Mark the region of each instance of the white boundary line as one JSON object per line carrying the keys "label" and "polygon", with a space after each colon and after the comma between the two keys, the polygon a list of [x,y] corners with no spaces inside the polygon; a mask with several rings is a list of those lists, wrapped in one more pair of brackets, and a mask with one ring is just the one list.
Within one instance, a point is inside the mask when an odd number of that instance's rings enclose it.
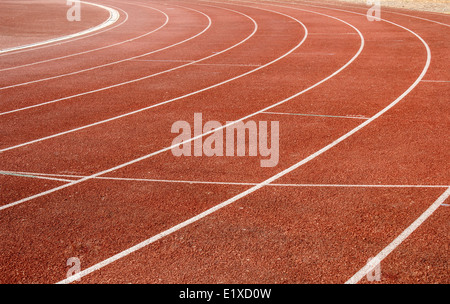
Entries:
{"label": "white boundary line", "polygon": [[450,81],[440,80],[422,80],[422,82],[427,83],[450,83]]}
{"label": "white boundary line", "polygon": [[101,24],[83,31],[76,33],[47,40],[30,44],[14,47],[9,48],[0,50],[0,54],[8,53],[11,52],[35,47],[53,43],[62,41],[82,36],[89,34],[93,32],[98,31],[113,24],[118,21],[120,17],[120,13],[116,10],[112,8],[102,5],[84,1],[79,1],[82,3],[101,8],[107,10],[110,14],[109,18]]}
{"label": "white boundary line", "polygon": [[38,174],[31,174],[19,172],[4,171],[0,171],[0,175],[14,176],[19,177],[33,178],[40,179],[52,180],[66,182],[72,182],[73,180],[57,178],[50,175]]}
{"label": "white boundary line", "polygon": [[[272,183],[267,185],[269,187],[326,187],[349,188],[448,188],[450,185],[430,185],[388,184],[316,184],[310,183],[292,184],[294,183],[284,184]],[[259,184],[256,182],[223,182],[211,181],[189,180],[173,180],[161,179],[141,178],[113,177],[99,176],[92,179],[106,180],[140,182],[159,183],[199,184],[225,185],[236,186],[254,186]],[[8,175],[31,178],[41,178],[54,179],[59,181],[72,182],[75,180],[67,178],[83,178],[87,177],[86,175],[66,174],[37,173],[33,172],[6,171],[0,171],[0,175]],[[66,179],[61,179],[58,177],[63,177]]]}
{"label": "white boundary line", "polygon": [[424,223],[426,219],[432,215],[438,208],[450,195],[450,186],[427,210],[423,213],[409,226],[388,245],[382,250],[368,263],[350,278],[345,284],[356,284],[365,276],[370,272],[385,258],[394,250],[408,237],[422,224]]}
{"label": "white boundary line", "polygon": [[263,112],[263,114],[283,115],[298,116],[317,117],[331,118],[335,118],[354,119],[365,120],[369,119],[368,117],[358,116],[344,116],[316,114],[295,113],[275,112],[270,112],[266,111],[268,112]]}
{"label": "white boundary line", "polygon": [[[416,33],[402,26],[387,20],[383,19],[382,20],[402,28],[416,36],[423,44],[427,51],[427,60],[425,66],[417,79],[406,91],[390,104],[369,119],[331,143],[308,157],[257,185],[219,204],[185,221],[150,238],[136,245],[113,256],[59,282],[60,283],[70,283],[76,280],[124,257],[164,237],[189,225],[200,220],[205,217],[260,189],[294,170],[313,159],[332,148],[352,135],[357,132],[382,115],[394,106],[413,90],[424,76],[429,68],[431,60],[431,52],[426,42]],[[298,9],[291,7],[287,7],[291,9]],[[358,14],[360,13],[348,12]]]}

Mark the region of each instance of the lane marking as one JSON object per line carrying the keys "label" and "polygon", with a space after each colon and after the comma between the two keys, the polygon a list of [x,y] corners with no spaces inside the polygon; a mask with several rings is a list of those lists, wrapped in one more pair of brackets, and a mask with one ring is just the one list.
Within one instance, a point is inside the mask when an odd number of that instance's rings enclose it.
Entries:
{"label": "lane marking", "polygon": [[450,205],[448,204],[446,204],[442,203],[441,206],[449,207]]}
{"label": "lane marking", "polygon": [[[158,9],[147,6],[139,5],[145,7],[152,9],[159,12],[165,16],[165,21],[162,25],[155,29],[151,31],[141,35],[122,41],[121,42],[90,50],[50,59],[27,64],[4,69],[0,69],[0,71],[10,70],[42,63],[46,63],[58,60],[72,57],[108,48],[133,41],[144,37],[152,34],[158,31],[163,28],[168,24],[169,20],[169,16],[162,11]],[[159,49],[148,53],[105,64],[72,72],[44,78],[39,79],[5,86],[0,88],[2,90],[18,87],[41,82],[56,79],[81,73],[123,62],[129,60],[133,58],[137,58],[145,56],[159,51],[163,49]]]}
{"label": "lane marking", "polygon": [[422,80],[422,82],[435,83],[450,83],[450,81],[438,80]]}
{"label": "lane marking", "polygon": [[[58,282],[58,284],[65,283],[69,283],[110,264],[168,235],[183,228],[232,203],[233,201],[245,196],[253,189],[260,189],[264,184],[264,182],[240,194],[229,200],[207,210],[198,215],[187,220],[146,240],[105,260],[90,267],[62,281]],[[359,55],[364,47],[364,37],[358,29],[352,25],[338,18],[320,13],[304,10],[303,11],[309,12],[330,17],[334,19],[339,20],[353,28],[360,36],[361,40],[361,44],[360,48],[353,58],[338,70],[326,78],[307,89],[269,107],[241,119],[235,122],[241,121],[247,118],[255,115],[289,100],[315,87],[338,74],[354,61]],[[298,20],[291,16],[285,15],[299,23],[305,28],[305,36],[300,45],[301,45],[307,36],[308,32],[305,26]],[[123,165],[128,165],[145,159],[151,156],[151,154]],[[185,142],[190,141],[216,131],[220,128],[216,129],[193,138]],[[45,195],[54,191],[51,190],[41,193]],[[119,165],[116,169],[121,169]],[[261,8],[256,9],[267,10]],[[223,128],[228,126],[223,126]]]}
{"label": "lane marking", "polygon": [[[222,9],[232,11],[246,17],[252,21],[254,25],[254,29],[252,33],[243,40],[236,44],[226,49],[195,61],[182,65],[163,71],[128,81],[119,83],[98,89],[65,97],[30,106],[0,113],[1,116],[50,104],[61,101],[70,99],[103,91],[144,80],[179,69],[192,65],[195,63],[201,62],[226,52],[244,43],[252,37],[257,31],[258,27],[254,19],[242,13],[225,8]],[[187,97],[219,86],[254,72],[274,62],[271,62],[267,64],[251,71],[203,89],[169,100],[144,108],[95,123],[78,128],[56,134],[26,143],[5,149],[0,150],[2,152],[39,141],[51,138],[76,131],[113,120],[138,113],[139,112]],[[211,27],[211,19],[207,16],[209,23],[208,27],[194,37],[188,39],[192,39],[202,34]]]}
{"label": "lane marking", "polygon": [[[117,7],[111,6],[116,9],[122,11],[125,16],[123,21],[116,25],[108,28],[107,29],[73,39],[60,42],[54,45],[46,45],[38,47],[31,49],[27,49],[11,53],[0,54],[0,56],[4,56],[13,55],[24,52],[32,51],[48,47],[57,46],[67,43],[71,43],[75,41],[87,38],[101,34],[122,26],[124,24],[129,21],[129,16],[127,12]],[[92,49],[78,53],[74,53],[69,55],[54,58],[25,64],[0,69],[0,72],[5,71],[17,69],[24,67],[32,66],[37,64],[49,62],[61,59],[79,55],[92,52],[97,49]]]}
{"label": "lane marking", "polygon": [[[274,60],[261,66],[242,74],[221,82],[199,90],[174,98],[133,111],[104,120],[100,121],[80,127],[58,133],[13,146],[1,149],[0,148],[0,153],[4,152],[39,142],[60,136],[78,131],[102,124],[125,117],[132,115],[166,104],[191,96],[195,95],[220,86],[253,73],[270,65],[286,57],[291,52],[300,46],[300,44],[293,49]],[[228,51],[244,43],[252,37],[258,31],[258,25],[254,19],[240,12],[233,11],[244,16],[251,20],[254,25],[254,29],[252,33],[243,40],[236,44],[226,49],[203,58],[199,60],[164,71],[164,73],[203,61]],[[95,92],[137,81],[154,76],[161,73],[157,73],[146,77],[120,84],[97,90],[90,92]],[[85,95],[85,93],[76,95],[79,96]],[[221,9],[234,11],[226,8]],[[71,96],[65,99],[73,98]]]}
{"label": "lane marking", "polygon": [[[448,24],[429,19],[424,18],[412,15],[396,12],[395,12],[388,10],[387,11],[385,7],[384,6],[383,11],[388,13],[393,14],[401,15],[430,22],[434,23],[448,27],[450,27],[450,25]],[[345,7],[355,9],[368,9],[356,6],[340,4],[339,7]],[[431,13],[436,14],[440,16],[447,16],[448,18],[448,15],[442,14],[435,12],[428,11],[425,13]],[[271,1],[287,4],[294,4],[289,2],[273,0]],[[303,0],[303,2],[312,3],[316,3],[311,1]],[[299,3],[297,3],[301,5],[305,5],[307,4]],[[337,7],[333,9],[337,10]],[[311,6],[312,5],[307,5],[309,6]],[[263,0],[266,1],[268,0]]]}
{"label": "lane marking", "polygon": [[0,175],[7,175],[21,177],[34,178],[38,179],[42,179],[67,182],[72,182],[73,180],[57,178],[53,177],[39,176],[35,175],[31,175],[23,173],[10,172],[6,171],[0,171]]}
{"label": "lane marking", "polygon": [[116,10],[110,7],[102,5],[84,1],[79,1],[82,3],[101,8],[107,10],[110,14],[107,20],[102,23],[98,25],[83,31],[76,33],[64,36],[58,37],[43,41],[29,44],[20,46],[3,49],[0,50],[0,54],[3,54],[15,51],[32,48],[53,43],[62,41],[82,36],[98,31],[113,24],[118,21],[120,17],[120,13]]}
{"label": "lane marking", "polygon": [[[272,183],[266,186],[281,187],[331,187],[354,188],[448,188],[450,185],[424,185],[390,184],[323,184],[303,183],[299,184],[287,183],[282,184],[278,183]],[[226,182],[212,181],[190,180],[173,180],[163,179],[141,178],[115,177],[99,176],[92,179],[103,180],[125,181],[140,182],[169,183],[192,184],[203,184],[224,185],[247,186],[254,186],[259,184],[256,182]],[[88,175],[64,174],[42,173],[10,171],[0,171],[0,174],[39,178],[40,177],[54,177],[77,178],[84,178]],[[73,182],[73,179],[59,179],[63,181]]]}
{"label": "lane marking", "polygon": [[[419,83],[426,73],[430,65],[431,59],[431,52],[427,43],[416,33],[402,26],[388,20],[380,19],[383,21],[400,27],[411,33],[419,39],[425,47],[427,52],[427,58],[425,66],[416,81],[402,94],[395,100],[372,117],[326,146],[308,157],[268,179],[253,187],[205,211],[148,239],[134,246],[98,263],[78,273],[57,283],[70,283],[76,280],[110,264],[146,246],[191,224],[196,222],[213,213],[254,192],[260,189],[294,170],[332,148],[352,135],[357,132],[392,108],[414,89]],[[360,15],[365,15],[353,12],[348,12]],[[303,10],[291,7],[287,8],[301,10]],[[362,38],[362,34],[358,31]],[[450,192],[449,188],[446,192]]]}
{"label": "lane marking", "polygon": [[[401,234],[374,258],[354,275],[354,276],[347,281],[346,284],[354,284],[358,282],[377,266],[373,263],[378,263],[384,259],[391,252],[418,227],[447,199],[450,194],[450,186],[432,205]],[[366,125],[378,117],[391,108],[407,95],[413,88],[419,84],[425,75],[431,63],[431,51],[428,45],[418,34],[407,28],[384,19],[381,20],[398,26],[408,31],[417,37],[425,47],[427,52],[427,62],[422,72],[419,77],[408,90],[404,93],[395,101],[379,112],[370,119],[364,122],[361,126]],[[359,13],[347,11],[350,13],[365,15]],[[345,11],[342,10],[330,8],[330,9],[334,10]]]}
{"label": "lane marking", "polygon": [[[427,210],[423,213],[409,226],[388,245],[375,256],[376,257],[371,260],[378,264],[390,254],[394,250],[407,238],[422,224],[424,223],[426,219],[432,215],[436,210],[450,195],[450,186]],[[371,271],[376,266],[369,262],[349,279],[345,284],[356,284]]]}
{"label": "lane marking", "polygon": [[194,60],[171,60],[167,59],[167,60],[147,59],[137,59],[139,60],[134,60],[132,61],[145,62],[167,62],[171,63],[176,62],[188,62],[193,63],[193,66],[229,66],[248,67],[259,67],[262,65],[260,64],[249,64],[229,63],[205,63],[201,64],[197,63],[194,63]]}
{"label": "lane marking", "polygon": [[[209,21],[209,27],[205,30],[189,38],[171,45],[146,53],[139,55],[108,63],[68,73],[26,82],[17,84],[0,87],[0,90],[8,89],[12,88],[41,82],[60,78],[70,76],[97,69],[117,64],[128,61],[153,61],[151,60],[139,60],[136,58],[141,58],[176,46],[189,41],[203,34],[209,28],[211,24],[211,20],[209,16],[200,11],[191,8],[175,5],[178,7],[196,12],[205,16]],[[134,5],[149,8],[155,10],[163,14],[166,18],[165,23],[158,28],[142,35],[114,44],[99,48],[87,51],[88,52],[96,51],[102,49],[107,48],[139,39],[143,37],[151,34],[159,30],[167,25],[169,20],[169,16],[163,12],[158,9],[148,6],[135,3],[129,3]],[[66,58],[85,53],[87,52],[83,52],[81,53],[73,54],[48,60],[47,61],[53,61],[53,60]],[[173,61],[176,62],[193,62],[192,60],[188,61],[181,61]],[[41,61],[37,63],[45,62],[45,61]]]}
{"label": "lane marking", "polygon": [[312,114],[294,113],[275,112],[270,112],[266,111],[268,112],[263,112],[263,114],[267,114],[284,115],[303,116],[321,117],[332,118],[337,118],[354,119],[358,119],[365,120],[369,119],[368,117],[360,116],[345,116],[327,115]]}
{"label": "lane marking", "polygon": [[334,35],[332,36],[339,35],[357,35],[357,33],[334,33],[332,32],[328,33],[324,32],[322,33],[310,33],[310,35]]}
{"label": "lane marking", "polygon": [[[215,132],[220,129],[223,129],[260,113],[287,101],[313,88],[323,82],[336,75],[346,67],[358,57],[362,50],[363,44],[363,38],[361,33],[356,28],[342,20],[341,21],[347,24],[360,33],[362,41],[362,45],[358,53],[348,62],[343,67],[326,78],[305,90],[271,106],[268,107],[235,121],[221,127],[199,135],[175,145],[170,146],[132,160],[112,168],[101,171],[71,183],[48,190],[22,199],[6,205],[0,206],[0,211],[49,194],[83,182],[130,165],[141,161],[170,150],[177,146],[190,142],[207,135]],[[266,9],[257,8],[260,10],[264,10],[286,16],[300,24],[305,32],[303,39],[292,49],[283,55],[265,65],[267,66],[281,60],[302,45],[308,36],[308,30],[302,22],[288,15]],[[220,83],[184,96],[194,95],[195,94],[231,81],[242,77],[263,68],[263,66]],[[247,39],[256,33],[258,26],[256,22],[251,17],[247,16],[249,18],[254,22],[255,28],[253,32]],[[144,110],[142,109],[130,113],[134,113],[136,113]],[[340,21],[340,19],[330,16],[329,17]],[[181,99],[183,96],[173,99],[174,100]],[[129,113],[121,116],[129,115],[131,114]],[[155,106],[151,106],[144,109],[150,108]],[[11,149],[10,147],[5,150]],[[0,152],[4,152],[1,149]],[[328,15],[320,14],[326,16]],[[245,41],[244,39],[241,43]]]}

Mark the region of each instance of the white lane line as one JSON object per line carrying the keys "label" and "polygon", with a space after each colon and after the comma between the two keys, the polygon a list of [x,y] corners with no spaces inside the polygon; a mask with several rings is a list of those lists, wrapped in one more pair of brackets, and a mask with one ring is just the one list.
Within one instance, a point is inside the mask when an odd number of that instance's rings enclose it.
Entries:
{"label": "white lane line", "polygon": [[[12,88],[46,81],[74,75],[93,70],[117,64],[128,61],[144,61],[171,62],[168,60],[153,60],[137,59],[177,46],[181,44],[189,41],[203,34],[211,25],[211,20],[209,16],[200,11],[191,8],[175,5],[182,8],[193,11],[203,15],[208,19],[209,23],[206,29],[199,33],[184,40],[168,46],[152,51],[139,55],[127,58],[117,61],[104,64],[89,68],[84,69],[69,73],[59,75],[26,82],[13,85],[9,85],[4,87],[0,87],[0,90],[8,89]],[[120,42],[120,44],[138,39],[153,33],[159,30],[168,24],[169,16],[163,12],[158,9],[144,5],[135,3],[132,5],[135,5],[148,8],[153,9],[165,15],[166,19],[165,23],[156,29],[152,31],[128,40]],[[195,62],[192,60],[173,60],[173,62]],[[58,58],[65,58],[73,56],[73,55],[62,57]],[[103,48],[111,47],[115,45],[110,45]],[[161,75],[158,73],[152,76]],[[90,50],[90,52],[94,50]]]}
{"label": "white lane line", "polygon": [[202,66],[213,66],[238,67],[260,67],[263,65],[259,64],[242,64],[224,63],[201,63],[199,64],[195,64],[193,65]]}
{"label": "white lane line", "polygon": [[364,277],[375,268],[376,264],[378,264],[390,254],[394,250],[407,238],[436,211],[441,204],[450,196],[450,186],[427,210],[423,213],[409,226],[388,245],[375,256],[371,261],[362,268],[349,279],[345,284],[356,284]]}
{"label": "white lane line", "polygon": [[[258,189],[263,186],[264,182],[241,194],[214,207],[169,229],[126,250],[121,252],[74,275],[58,283],[69,283],[97,270],[142,248],[176,231],[197,221],[222,208],[248,194],[248,191]],[[359,55],[364,47],[364,38],[360,31],[352,25],[338,18],[324,14],[305,10],[305,11],[335,19],[344,23],[351,27],[356,31],[357,31],[361,39],[361,46],[357,53],[343,66],[337,71],[321,81],[307,89],[294,95],[293,96],[262,110],[236,121],[237,122],[267,110],[269,108],[276,106],[293,98],[309,90],[333,77],[343,70],[355,60]],[[301,45],[306,38],[308,32],[306,27],[299,21],[293,17],[289,16],[292,19],[302,24],[305,30],[305,37],[301,43]],[[200,137],[216,131],[219,128],[199,136]],[[139,161],[148,157],[145,157],[138,160]],[[191,141],[196,139],[195,136]],[[267,9],[257,8],[263,10]],[[221,128],[227,127],[226,125]]]}
{"label": "white lane line", "polygon": [[[448,24],[429,19],[416,16],[397,12],[395,12],[388,10],[387,11],[385,7],[384,6],[383,11],[387,13],[401,15],[409,17],[426,21],[434,23],[448,27],[450,27],[450,25]],[[363,9],[367,10],[367,8],[362,8],[357,6],[347,5],[340,4],[339,7],[345,7],[355,9]],[[442,14],[440,14],[436,12],[425,12],[427,13],[431,13],[436,14],[440,16],[447,16],[448,18],[448,15]],[[288,2],[283,1],[271,0],[273,1],[282,3],[287,4],[293,4]],[[303,2],[312,3],[317,3],[311,1],[303,0]],[[304,5],[306,4],[300,3],[297,4]],[[266,1],[268,0],[263,0]],[[307,5],[310,6],[312,5]]]}
{"label": "white lane line", "polygon": [[174,60],[165,59],[167,60],[161,59],[134,59],[131,61],[144,62],[159,62],[180,63],[185,63],[194,62],[194,60],[178,60],[172,59]]}
{"label": "white lane line", "polygon": [[[117,254],[82,271],[73,276],[67,278],[58,283],[70,283],[76,280],[110,264],[134,252],[143,248],[156,241],[202,219],[207,216],[258,190],[280,178],[332,148],[352,135],[357,132],[382,115],[403,99],[407,95],[417,86],[426,73],[430,65],[431,59],[431,52],[427,43],[416,33],[402,26],[387,20],[381,19],[382,20],[402,28],[416,36],[423,44],[427,51],[427,60],[425,66],[417,79],[406,91],[390,104],[369,119],[328,145],[308,157],[257,185],[219,204],[181,223],[154,236],[132,247]],[[291,7],[287,7],[292,9],[303,10]],[[353,12],[349,12],[354,14],[365,15]],[[363,40],[362,34],[358,31],[358,32]]]}
{"label": "white lane line", "polygon": [[450,83],[450,81],[438,80],[422,80],[422,82],[429,83]]}
{"label": "white lane line", "polygon": [[[152,31],[122,41],[96,48],[80,52],[58,57],[53,58],[20,65],[15,66],[7,68],[0,69],[0,71],[7,71],[40,64],[69,58],[94,52],[106,49],[128,43],[132,41],[137,40],[153,33],[165,26],[168,22],[168,17],[165,13],[158,9],[149,6],[133,3],[129,3],[129,4],[142,7],[148,8],[158,12],[164,15],[166,19],[163,25]],[[128,14],[126,14],[126,19],[121,23],[125,23],[128,19]],[[9,86],[4,88],[15,87],[13,86]],[[19,84],[15,86],[19,86]],[[53,78],[48,78],[51,79]],[[32,83],[34,82],[29,82]]]}
{"label": "white lane line", "polygon": [[446,204],[442,203],[441,206],[449,207],[450,205],[448,204]]}
{"label": "white lane line", "polygon": [[339,35],[357,35],[357,33],[338,33],[330,32],[328,33],[324,32],[322,33],[310,33],[310,35],[334,35],[332,36]]}
{"label": "white lane line", "polygon": [[[49,47],[58,46],[66,43],[70,43],[87,38],[89,38],[101,34],[105,33],[121,26],[127,22],[129,18],[128,13],[122,9],[118,8],[119,7],[109,6],[117,10],[119,10],[125,15],[124,19],[120,23],[100,31],[94,32],[94,33],[78,37],[73,39],[62,41],[56,44],[45,45],[38,47],[27,49],[17,51],[8,53],[0,54],[0,58],[2,56],[14,55],[25,52],[33,51]],[[0,72],[34,65],[60,59],[59,57],[51,59],[36,62],[5,68],[0,69]],[[73,56],[85,53],[84,51],[80,53],[73,54]],[[64,59],[67,56],[63,56]],[[69,57],[72,55],[68,55]]]}
{"label": "white lane line", "polygon": [[[350,188],[448,188],[450,185],[419,185],[397,184],[318,184],[308,183],[296,184],[290,183],[286,184],[276,183],[272,183],[266,186],[269,187],[327,187]],[[226,185],[245,186],[254,186],[259,184],[256,182],[227,182],[211,181],[189,180],[173,180],[163,179],[141,178],[115,177],[99,176],[92,179],[104,180],[125,181],[139,182],[162,183],[198,184]],[[21,176],[22,175],[26,177],[35,177],[37,178],[41,176],[52,177],[77,178],[84,178],[88,175],[60,174],[11,171],[0,171],[0,174]],[[66,179],[63,181],[74,181],[72,180]]]}
{"label": "white lane line", "polygon": [[[373,270],[376,264],[380,262],[400,244],[405,239],[416,229],[447,199],[450,194],[450,186],[428,209],[401,234],[365,266],[346,282],[346,284],[353,284],[358,282],[368,273]],[[382,19],[384,21],[390,23],[406,30],[411,33],[419,39],[425,47],[427,52],[427,60],[424,68],[418,79],[400,97],[370,119],[355,129],[361,128],[380,116],[385,112],[391,108],[401,100],[420,83],[429,68],[431,60],[431,51],[428,45],[418,34],[407,28],[390,21]],[[337,9],[329,8],[333,10],[343,11],[355,14],[364,15],[359,13]],[[353,131],[349,131],[354,133]]]}
{"label": "white lane line", "polygon": [[[168,100],[143,108],[117,116],[80,127],[41,138],[6,148],[0,149],[0,153],[4,152],[28,145],[46,140],[67,134],[82,130],[91,127],[109,122],[118,119],[138,113],[175,101],[212,89],[255,72],[276,62],[286,57],[289,53],[289,52],[262,66],[224,81],[214,85]],[[141,80],[155,76],[159,74],[165,73],[191,65],[208,59],[226,52],[244,43],[252,37],[258,31],[258,25],[254,19],[240,12],[234,11],[235,12],[244,16],[251,20],[254,25],[254,28],[252,33],[240,42],[226,49],[190,63],[173,68],[162,72],[131,81],[93,91],[90,93],[96,92],[121,85]],[[85,93],[76,95],[79,96],[85,95]],[[233,11],[232,10],[224,8],[222,9]]]}
{"label": "white lane line", "polygon": [[30,178],[42,179],[58,181],[67,182],[73,182],[73,180],[57,178],[53,177],[42,176],[38,175],[33,175],[21,173],[5,171],[0,171],[0,175],[5,175]]}
{"label": "white lane line", "polygon": [[[126,85],[144,80],[179,69],[204,61],[229,51],[234,48],[244,43],[252,37],[257,31],[258,27],[254,19],[240,12],[225,8],[220,8],[222,9],[234,12],[242,15],[251,20],[254,25],[254,29],[252,33],[240,42],[230,47],[219,52],[214,52],[213,54],[195,61],[166,70],[139,78],[113,85],[90,91],[73,95],[26,107],[0,113],[0,116],[10,114],[21,111],[42,106],[69,99],[99,92]],[[143,111],[196,94],[219,86],[245,76],[265,67],[283,58],[283,56],[273,61],[259,67],[255,69],[222,82],[194,92],[169,100],[164,101],[154,105],[121,115],[102,121],[67,131],[56,134],[26,143],[5,149],[0,150],[2,152],[29,144],[80,130],[89,127],[117,119]],[[207,16],[209,23],[208,27],[194,37],[188,39],[192,39],[202,34],[211,27],[211,19]]]}
{"label": "white lane line", "polygon": [[[291,99],[309,90],[332,77],[349,65],[359,55],[362,50],[360,47],[360,50],[349,62],[336,72],[315,85],[289,98],[235,121],[205,133],[199,135],[175,145],[170,146],[151,153],[112,168],[99,172],[71,183],[42,192],[2,206],[0,206],[0,211],[26,202],[34,199],[66,188],[91,179],[133,164],[170,150],[178,146],[195,140],[204,136],[208,135],[232,125],[238,122],[254,116],[272,107],[274,107]],[[259,10],[264,10],[285,16],[297,22],[303,29],[305,34],[302,40],[293,48],[283,55],[261,67],[255,69],[230,79],[197,92],[200,92],[234,80],[259,70],[284,58],[301,46],[308,36],[308,30],[302,22],[288,15],[266,9],[259,8]],[[258,25],[251,17],[247,16],[249,18],[254,22],[255,28],[253,32],[247,39],[254,35],[258,29]],[[359,32],[356,28],[342,20],[342,22],[352,27]],[[340,20],[340,19],[330,16],[328,17]],[[187,95],[188,96],[195,94],[195,92]],[[173,100],[183,98],[180,97]]]}
{"label": "white lane line", "polygon": [[[96,66],[68,73],[39,79],[16,84],[0,87],[0,90],[4,90],[17,87],[33,84],[45,81],[52,80],[68,76],[70,76],[104,67],[109,66],[130,60],[136,58],[143,57],[160,51],[167,48],[163,48],[157,50],[140,55],[109,63]],[[49,62],[92,52],[108,48],[133,41],[144,37],[152,34],[158,31],[163,28],[168,24],[169,20],[169,16],[163,12],[158,9],[146,6],[144,6],[159,12],[165,16],[165,21],[162,25],[155,29],[151,31],[130,39],[121,42],[90,50],[78,53],[71,54],[66,56],[45,60],[24,65],[18,66],[13,67],[8,69],[15,69],[21,67],[34,65],[40,63]],[[2,71],[7,69],[3,69]]]}
{"label": "white lane line", "polygon": [[[95,36],[101,34],[108,32],[123,25],[124,24],[128,21],[128,16],[127,12],[120,8],[110,5],[108,6],[122,12],[124,14],[125,18],[119,23],[109,27],[102,30],[97,31],[93,33],[85,35],[75,38],[67,40],[62,41],[56,44],[48,44],[33,48],[20,50],[12,52],[0,54],[0,57],[19,54],[20,53],[29,52],[46,48],[51,47],[59,46],[68,43],[72,43],[76,41],[81,40]],[[0,69],[1,72],[4,69]]]}
{"label": "white lane line", "polygon": [[[166,70],[165,70],[149,75],[136,79],[131,80],[100,88],[100,89],[93,90],[53,100],[13,110],[2,112],[1,111],[0,116],[6,115],[42,106],[82,96],[96,93],[118,87],[137,82],[144,80],[176,70],[193,64],[193,63],[208,59],[222,52],[219,53],[205,57],[199,60],[186,64],[182,65]],[[199,11],[197,11],[208,19],[208,25],[200,32],[184,40],[157,50],[150,52],[146,54],[132,57],[122,61],[124,61],[140,57],[165,50],[181,44],[200,36],[210,29],[212,22],[209,16]],[[85,70],[92,70],[96,68],[111,65],[116,63],[110,63],[100,66],[92,68]],[[238,45],[233,45],[230,49]],[[227,50],[221,51],[223,52],[228,51]]]}
{"label": "white lane line", "polygon": [[102,5],[84,1],[79,1],[82,3],[101,8],[107,10],[110,14],[107,20],[102,23],[101,24],[83,31],[76,33],[47,40],[30,44],[14,47],[9,48],[0,50],[0,54],[2,54],[20,50],[36,47],[49,44],[66,40],[78,37],[98,31],[113,24],[118,21],[120,17],[120,13],[116,10],[110,7]]}
{"label": "white lane line", "polygon": [[263,112],[263,114],[285,115],[302,116],[322,117],[329,118],[337,118],[354,119],[365,120],[369,119],[368,117],[360,116],[346,116],[326,115],[312,114],[294,113],[274,112],[270,112],[266,111],[268,112]]}
{"label": "white lane line", "polygon": [[[204,64],[197,63],[193,63],[194,66],[224,66],[251,67],[259,67],[262,65],[260,64],[249,64],[229,63],[202,63]],[[139,60],[134,60],[132,61],[147,62],[170,62],[168,63],[177,62],[195,62],[192,60],[165,60],[141,59],[137,59]]]}

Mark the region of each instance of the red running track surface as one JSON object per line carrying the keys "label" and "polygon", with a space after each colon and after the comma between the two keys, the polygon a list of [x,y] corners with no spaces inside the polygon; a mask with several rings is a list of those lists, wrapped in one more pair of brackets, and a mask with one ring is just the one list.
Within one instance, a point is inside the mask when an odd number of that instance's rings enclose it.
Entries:
{"label": "red running track surface", "polygon": [[[449,40],[449,16],[402,10],[383,9],[382,22],[368,22],[365,7],[303,2],[134,1],[101,1],[102,5],[116,8],[122,15],[114,25],[91,37],[0,55],[0,283],[43,283],[72,282],[75,278],[66,279],[68,258],[75,257],[81,261],[80,283],[368,283],[365,266],[370,257],[380,258],[381,283],[448,283],[448,246],[449,140]],[[194,113],[202,113],[203,122],[214,120],[223,124],[234,120],[279,121],[279,161],[275,167],[260,167],[261,157],[175,157],[170,150],[175,134],[170,133],[173,122],[183,120],[193,124]],[[105,13],[95,6],[95,13],[84,9],[82,22],[76,25],[62,21],[44,35],[66,35],[76,27],[89,28],[104,21]],[[25,5],[41,18],[54,18],[52,11],[23,0],[19,6],[1,3],[14,11]],[[34,42],[42,37],[34,34],[32,20],[24,18],[7,32],[28,33]],[[61,15],[68,9],[47,4]],[[21,39],[8,42],[12,45],[23,44]]]}

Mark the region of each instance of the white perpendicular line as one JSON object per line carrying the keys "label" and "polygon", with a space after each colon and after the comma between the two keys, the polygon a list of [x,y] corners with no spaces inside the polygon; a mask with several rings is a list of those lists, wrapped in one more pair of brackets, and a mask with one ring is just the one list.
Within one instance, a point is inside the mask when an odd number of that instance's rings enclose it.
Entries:
{"label": "white perpendicular line", "polygon": [[[450,185],[403,184],[335,184],[301,183],[272,183],[266,186],[273,187],[324,187],[347,188],[448,188]],[[99,176],[92,179],[101,180],[107,180],[137,182],[162,183],[194,184],[209,184],[218,185],[241,186],[253,186],[258,185],[258,182],[244,182],[222,181],[189,180],[160,179],[152,178],[115,177]],[[74,181],[73,178],[84,178],[89,175],[64,174],[32,172],[14,171],[0,171],[0,174],[18,176],[32,178],[38,178],[45,177],[56,180],[70,182]]]}
{"label": "white perpendicular line", "polygon": [[442,80],[422,80],[422,82],[429,83],[450,83],[450,81]]}
{"label": "white perpendicular line", "polygon": [[[407,238],[420,226],[424,223],[426,219],[430,217],[438,208],[450,195],[450,186],[427,210],[423,213],[409,226],[388,245],[375,256],[374,260],[380,262],[384,259],[394,250]],[[345,283],[348,284],[356,284],[364,277],[373,269],[373,265],[366,264]]]}
{"label": "white perpendicular line", "polygon": [[20,177],[32,178],[41,179],[51,180],[65,182],[72,182],[73,180],[53,177],[53,175],[48,175],[32,174],[19,172],[1,171],[0,170],[0,175],[6,175]]}
{"label": "white perpendicular line", "polygon": [[120,17],[120,13],[116,10],[110,7],[102,5],[84,1],[79,1],[82,3],[98,7],[107,10],[110,14],[107,20],[102,23],[98,25],[80,32],[43,41],[25,45],[14,47],[9,48],[0,50],[0,54],[31,48],[47,44],[58,42],[69,39],[75,38],[81,36],[100,30],[113,24],[118,21]]}
{"label": "white perpendicular line", "polygon": [[333,115],[317,114],[299,113],[295,113],[275,112],[271,112],[267,111],[263,113],[265,114],[282,115],[302,116],[320,117],[329,118],[337,118],[352,119],[356,119],[365,120],[369,119],[369,117],[359,116],[361,115],[355,116],[351,115],[345,116]]}
{"label": "white perpendicular line", "polygon": [[[72,277],[68,277],[58,283],[70,283],[78,279],[110,264],[166,236],[200,220],[205,217],[262,188],[294,170],[332,148],[352,135],[360,130],[383,114],[399,102],[414,89],[426,73],[430,65],[431,59],[431,52],[427,43],[416,33],[402,26],[387,20],[382,20],[402,28],[411,33],[419,39],[425,47],[427,52],[427,58],[426,63],[421,73],[415,82],[402,94],[395,100],[368,120],[337,139],[323,148],[313,154],[281,172],[241,193],[193,217],[140,243],[109,258],[88,268]],[[302,9],[288,7],[293,9],[304,10]],[[359,13],[351,12],[350,13],[365,15]],[[361,36],[363,35],[358,31]]]}

